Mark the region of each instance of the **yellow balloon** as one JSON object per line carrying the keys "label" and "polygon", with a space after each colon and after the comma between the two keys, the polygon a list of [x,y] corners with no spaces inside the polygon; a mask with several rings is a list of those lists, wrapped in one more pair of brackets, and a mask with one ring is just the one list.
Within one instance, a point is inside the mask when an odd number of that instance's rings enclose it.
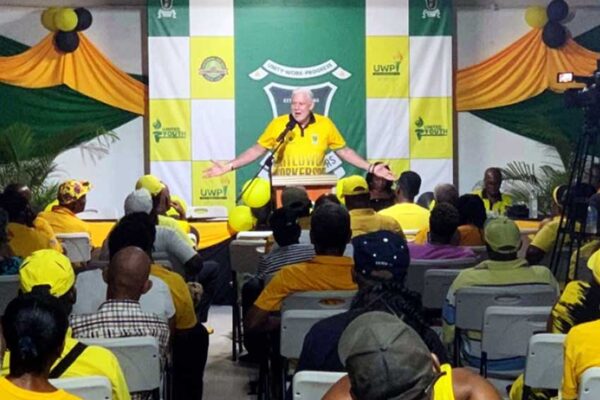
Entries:
{"label": "yellow balloon", "polygon": [[255,224],[255,219],[251,211],[250,207],[246,206],[236,206],[229,214],[229,218],[228,222],[231,229],[236,232],[252,230]]}
{"label": "yellow balloon", "polygon": [[531,6],[526,9],[525,15],[525,19],[528,25],[533,28],[542,28],[548,21],[547,13],[546,12],[546,8],[541,6]]}
{"label": "yellow balloon", "polygon": [[50,31],[54,32],[58,30],[56,26],[54,21],[54,17],[56,13],[59,9],[58,7],[51,7],[45,10],[44,10],[41,16],[41,22],[44,27]]}
{"label": "yellow balloon", "polygon": [[77,15],[72,8],[63,8],[55,13],[54,17],[54,21],[56,28],[61,31],[68,32],[74,30],[77,25],[78,21]]}
{"label": "yellow balloon", "polygon": [[245,204],[253,208],[258,208],[262,207],[268,203],[271,197],[271,192],[269,183],[266,179],[258,178],[253,181],[246,181],[242,189],[243,194],[242,199]]}

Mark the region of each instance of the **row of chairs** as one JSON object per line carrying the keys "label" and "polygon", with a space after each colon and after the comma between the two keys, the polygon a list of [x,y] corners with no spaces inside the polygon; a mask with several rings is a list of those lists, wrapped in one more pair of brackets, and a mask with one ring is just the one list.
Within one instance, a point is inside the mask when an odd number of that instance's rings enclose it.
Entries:
{"label": "row of chairs", "polygon": [[[565,334],[534,334],[528,342],[526,365],[524,376],[524,387],[522,399],[527,399],[532,388],[541,389],[549,389],[560,390],[563,370]],[[338,372],[302,371],[295,374],[293,380],[293,400],[307,400],[321,398],[331,386],[347,373]],[[600,393],[600,368],[596,367],[587,369],[580,380],[578,400],[594,400],[598,398]]]}

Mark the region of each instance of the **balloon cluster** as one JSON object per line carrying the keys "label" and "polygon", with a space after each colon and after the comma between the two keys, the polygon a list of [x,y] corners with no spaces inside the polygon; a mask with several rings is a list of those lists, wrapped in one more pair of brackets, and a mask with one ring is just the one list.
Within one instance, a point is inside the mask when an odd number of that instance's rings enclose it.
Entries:
{"label": "balloon cluster", "polygon": [[539,6],[534,6],[527,8],[525,15],[525,19],[528,25],[534,28],[543,28],[542,37],[545,44],[551,48],[559,48],[566,43],[568,36],[567,30],[563,24],[571,20],[574,14],[569,12],[569,5],[563,0],[552,0],[546,8]]}
{"label": "balloon cluster", "polygon": [[43,11],[41,18],[42,25],[51,32],[56,32],[54,38],[54,42],[57,48],[61,51],[67,53],[75,51],[79,44],[79,37],[77,32],[82,31],[90,27],[92,23],[92,16],[89,10],[85,8],[67,8],[51,7]]}
{"label": "balloon cluster", "polygon": [[256,225],[256,219],[252,213],[251,208],[259,208],[264,206],[271,200],[271,188],[269,182],[264,179],[258,178],[252,181],[248,181],[243,185],[242,192],[243,192],[242,199],[245,205],[236,206],[229,214],[229,227],[234,231],[238,232],[251,230]]}

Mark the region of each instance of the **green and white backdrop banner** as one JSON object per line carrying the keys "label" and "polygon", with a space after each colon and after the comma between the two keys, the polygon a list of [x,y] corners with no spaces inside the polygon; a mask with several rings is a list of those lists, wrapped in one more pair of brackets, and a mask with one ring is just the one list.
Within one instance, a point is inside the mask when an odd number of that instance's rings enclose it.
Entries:
{"label": "green and white backdrop banner", "polygon": [[[150,119],[150,148],[151,172],[162,179],[191,205],[234,205],[237,189],[258,167],[257,163],[218,178],[204,179],[201,172],[210,165],[210,160],[229,160],[253,144],[273,117],[289,112],[290,94],[295,87],[310,87],[316,95],[315,111],[331,117],[350,146],[370,160],[387,161],[396,174],[410,168],[423,177],[422,191],[430,190],[439,182],[453,182],[452,44],[453,8],[451,0],[204,0],[148,0]],[[351,165],[333,162],[332,172],[339,176],[357,172]]]}

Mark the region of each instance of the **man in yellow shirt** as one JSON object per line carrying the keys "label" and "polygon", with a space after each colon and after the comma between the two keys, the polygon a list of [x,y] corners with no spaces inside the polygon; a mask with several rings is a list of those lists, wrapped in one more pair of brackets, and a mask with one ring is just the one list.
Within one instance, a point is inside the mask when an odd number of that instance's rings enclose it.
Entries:
{"label": "man in yellow shirt", "polygon": [[[22,293],[46,293],[58,298],[69,315],[76,298],[75,284],[75,273],[68,258],[54,250],[37,250],[24,260],[19,271],[20,283],[20,289]],[[85,346],[73,338],[69,328],[65,341],[65,345],[61,355],[52,368],[51,373],[55,370],[58,377],[63,378],[99,375],[107,377],[112,385],[112,398],[116,400],[129,400],[130,396],[123,373],[116,357],[108,350],[98,346]],[[6,352],[3,359],[2,375],[7,375],[10,365],[10,355]],[[64,361],[68,357],[75,357],[71,364]],[[59,369],[63,372],[58,373]]]}
{"label": "man in yellow shirt", "polygon": [[564,357],[563,378],[561,389],[562,400],[574,400],[578,398],[579,384],[583,373],[588,369],[594,367],[600,367],[600,342],[598,339],[598,333],[600,330],[600,320],[584,323],[573,327],[566,336],[564,347],[565,351]]}
{"label": "man in yellow shirt", "polygon": [[512,206],[512,197],[505,193],[501,193],[500,189],[502,182],[502,174],[500,169],[496,167],[490,167],[484,172],[483,189],[475,192],[475,193],[481,197],[488,212],[493,212],[497,215],[505,215],[507,207]]}
{"label": "man in yellow shirt", "polygon": [[280,319],[270,314],[280,310],[282,302],[286,296],[295,292],[321,290],[356,290],[357,286],[352,277],[353,259],[342,256],[351,236],[349,213],[341,206],[331,203],[327,203],[315,209],[312,215],[310,237],[315,249],[316,256],[311,261],[290,265],[280,269],[266,286],[245,317],[244,325],[247,332],[262,332],[279,330]]}
{"label": "man in yellow shirt", "polygon": [[356,175],[340,179],[337,186],[338,196],[345,204],[350,215],[352,235],[353,238],[360,235],[381,230],[385,230],[394,232],[404,237],[400,224],[394,218],[387,216],[378,214],[370,207],[370,196],[367,182],[363,177]]}
{"label": "man in yellow shirt", "polygon": [[[383,210],[379,211],[380,215],[388,216],[394,218],[402,228],[405,234],[410,237],[414,237],[415,233],[428,227],[430,211],[414,203],[414,199],[419,192],[421,184],[421,178],[416,172],[410,171],[405,171],[400,176],[397,183],[396,194],[396,204]],[[406,230],[415,231],[410,235],[407,234]]]}
{"label": "man in yellow shirt", "polygon": [[56,234],[65,233],[78,233],[83,232],[91,234],[90,228],[87,223],[77,217],[76,214],[84,211],[86,204],[86,197],[92,186],[88,181],[67,180],[59,185],[57,199],[59,204],[52,207],[51,211],[43,211],[39,216],[47,221]]}
{"label": "man in yellow shirt", "polygon": [[276,156],[274,175],[319,175],[325,173],[324,157],[327,149],[331,149],[343,160],[359,168],[390,180],[395,178],[385,164],[370,164],[356,153],[353,149],[349,148],[335,125],[328,117],[313,113],[314,103],[314,97],[312,91],[306,88],[298,88],[291,93],[291,114],[280,116],[272,120],[258,140],[256,144],[231,161],[224,164],[213,161],[213,166],[204,171],[204,177],[215,177],[242,167],[254,161],[283,142]]}

